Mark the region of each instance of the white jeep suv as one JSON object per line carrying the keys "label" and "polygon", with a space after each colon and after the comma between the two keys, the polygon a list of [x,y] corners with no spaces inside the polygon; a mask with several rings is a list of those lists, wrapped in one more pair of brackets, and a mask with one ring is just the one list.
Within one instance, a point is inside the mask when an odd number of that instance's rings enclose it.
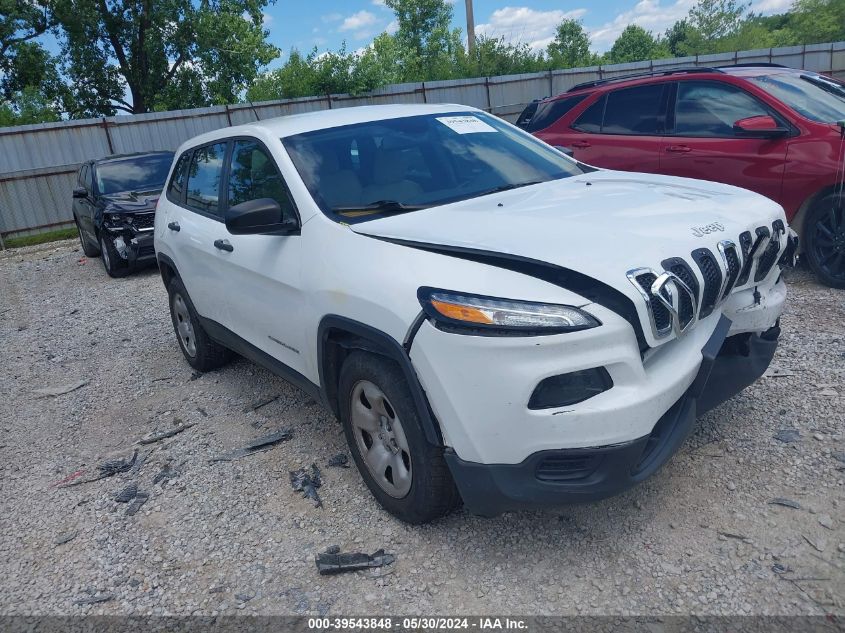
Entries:
{"label": "white jeep suv", "polygon": [[155,245],[179,344],[190,366],[203,372],[223,365],[232,351],[258,362],[317,398],[340,419],[356,463],[367,486],[388,511],[411,524],[429,521],[462,502],[477,515],[593,499],[615,494],[653,474],[679,448],[697,416],[740,391],[764,372],[775,350],[786,291],[780,269],[798,245],[779,205],[763,197],[734,187],[677,178],[598,170],[577,162],[513,126],[479,110],[456,105],[395,105],[343,109],[284,117],[203,134],[180,146],[155,218]]}

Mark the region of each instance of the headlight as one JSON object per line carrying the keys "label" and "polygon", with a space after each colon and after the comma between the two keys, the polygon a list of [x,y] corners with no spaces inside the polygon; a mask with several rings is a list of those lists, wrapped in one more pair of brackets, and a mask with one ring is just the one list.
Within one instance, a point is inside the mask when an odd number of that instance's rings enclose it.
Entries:
{"label": "headlight", "polygon": [[602,324],[596,318],[577,307],[479,296],[429,288],[421,288],[417,294],[427,315],[440,325],[485,330],[492,334],[511,334],[515,335],[546,334],[577,331],[596,327]]}

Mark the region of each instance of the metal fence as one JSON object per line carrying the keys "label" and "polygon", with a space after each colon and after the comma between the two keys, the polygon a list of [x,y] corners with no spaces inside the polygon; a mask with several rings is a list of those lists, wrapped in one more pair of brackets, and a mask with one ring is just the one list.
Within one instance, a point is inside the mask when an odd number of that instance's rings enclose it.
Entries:
{"label": "metal fence", "polygon": [[527,104],[535,98],[561,93],[579,82],[645,71],[656,71],[683,66],[714,66],[741,63],[776,63],[845,78],[845,42],[747,51],[505,76],[390,85],[364,95],[329,95],[260,103],[235,105],[0,128],[0,236],[40,231],[72,224],[70,191],[80,162],[117,153],[174,149],[185,140],[206,131],[272,117],[310,111],[362,105],[392,103],[458,103],[476,107],[513,121]]}

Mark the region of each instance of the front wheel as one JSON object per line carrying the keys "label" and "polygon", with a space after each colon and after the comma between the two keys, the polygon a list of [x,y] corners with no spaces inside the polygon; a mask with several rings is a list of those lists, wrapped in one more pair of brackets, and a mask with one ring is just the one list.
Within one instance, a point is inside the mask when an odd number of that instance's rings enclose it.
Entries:
{"label": "front wheel", "polygon": [[390,360],[363,352],[352,352],[343,364],[339,383],[340,415],[347,441],[357,466],[368,488],[383,507],[397,518],[412,524],[426,523],[447,513],[459,504],[460,498],[443,457],[442,449],[427,442],[420,424],[419,415],[402,371]]}
{"label": "front wheel", "polygon": [[116,248],[113,241],[104,234],[100,236],[100,251],[102,262],[107,273],[110,277],[117,278],[124,277],[130,273],[127,262],[121,257]]}
{"label": "front wheel", "polygon": [[808,212],[801,237],[804,252],[810,266],[822,283],[835,288],[845,288],[845,200],[842,195],[832,194],[818,200]]}

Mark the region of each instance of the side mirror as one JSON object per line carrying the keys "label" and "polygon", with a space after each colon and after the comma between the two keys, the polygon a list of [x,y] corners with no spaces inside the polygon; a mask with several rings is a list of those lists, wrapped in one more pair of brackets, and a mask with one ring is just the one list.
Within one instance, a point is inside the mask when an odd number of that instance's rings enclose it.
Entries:
{"label": "side mirror", "polygon": [[83,187],[77,187],[73,189],[72,195],[74,199],[84,199],[88,197],[87,190]]}
{"label": "side mirror", "polygon": [[567,156],[572,157],[574,156],[574,150],[571,148],[563,146],[553,146],[555,149]]}
{"label": "side mirror", "polygon": [[229,208],[225,214],[225,222],[227,230],[234,235],[262,234],[267,235],[289,235],[298,233],[300,227],[298,221],[294,219],[286,219],[278,202],[269,198],[262,198],[244,202]]}
{"label": "side mirror", "polygon": [[777,138],[787,135],[790,131],[788,128],[780,126],[776,120],[771,116],[767,115],[760,115],[742,119],[735,122],[733,128],[735,133],[738,137],[767,139],[765,138]]}

